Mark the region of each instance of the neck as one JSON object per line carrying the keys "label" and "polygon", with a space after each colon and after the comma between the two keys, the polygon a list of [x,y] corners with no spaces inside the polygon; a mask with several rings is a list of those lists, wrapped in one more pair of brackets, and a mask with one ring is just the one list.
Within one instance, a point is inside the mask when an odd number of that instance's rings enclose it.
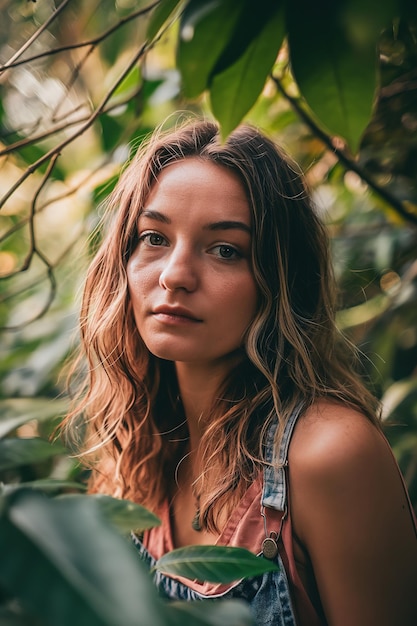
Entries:
{"label": "neck", "polygon": [[202,436],[210,418],[210,410],[227,373],[224,367],[215,368],[199,367],[198,365],[185,363],[176,363],[176,369],[179,389],[184,410],[188,425],[190,436],[190,452],[192,453],[197,450]]}

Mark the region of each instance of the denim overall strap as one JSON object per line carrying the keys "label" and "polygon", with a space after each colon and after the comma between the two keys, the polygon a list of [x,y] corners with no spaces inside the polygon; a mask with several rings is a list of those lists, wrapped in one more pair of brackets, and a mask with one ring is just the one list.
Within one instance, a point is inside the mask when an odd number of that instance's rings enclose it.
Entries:
{"label": "denim overall strap", "polygon": [[289,446],[295,425],[304,407],[304,403],[300,403],[291,414],[284,428],[282,439],[278,450],[276,450],[275,442],[275,438],[278,426],[278,418],[276,417],[268,429],[265,442],[266,448],[265,459],[267,463],[264,467],[264,481],[262,495],[262,506],[269,507],[281,511],[286,511],[287,495],[287,480],[285,468],[288,463],[288,454]]}
{"label": "denim overall strap", "polygon": [[[160,572],[153,572],[153,578],[156,586],[161,596],[171,600],[183,600],[187,601],[200,600],[239,599],[249,603],[256,626],[296,626],[296,620],[292,604],[290,589],[286,571],[279,552],[274,559],[279,566],[277,570],[267,572],[262,575],[245,579],[232,586],[227,590],[215,595],[208,596],[199,593],[182,582]],[[264,482],[262,494],[262,505],[285,511],[286,507],[287,489],[285,471],[290,440],[297,419],[303,408],[300,404],[290,417],[285,427],[282,440],[279,449],[275,455],[275,439],[278,423],[277,418],[268,428],[266,439],[266,460],[268,464],[264,468]],[[149,553],[139,538],[133,534],[133,540],[139,552],[141,558],[151,570],[155,566],[155,560]],[[257,556],[264,558],[262,550]]]}

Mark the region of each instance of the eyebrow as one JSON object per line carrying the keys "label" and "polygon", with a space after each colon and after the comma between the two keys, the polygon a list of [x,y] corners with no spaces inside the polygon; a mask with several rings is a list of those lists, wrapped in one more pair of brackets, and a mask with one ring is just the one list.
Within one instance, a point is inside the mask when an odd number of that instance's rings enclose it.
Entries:
{"label": "eyebrow", "polygon": [[157,211],[153,210],[144,210],[140,213],[139,218],[144,217],[168,224],[171,224],[171,220],[168,217],[161,213]]}
{"label": "eyebrow", "polygon": [[[206,224],[203,228],[210,231],[229,230],[238,229],[251,234],[251,228],[245,223],[240,221],[234,220],[224,220],[220,221]],[[144,210],[139,217],[143,217],[167,224],[172,224],[171,219],[162,213],[158,211],[152,210]]]}
{"label": "eyebrow", "polygon": [[240,221],[227,220],[221,221],[208,224],[204,226],[204,229],[212,231],[223,230],[227,230],[238,229],[251,234],[251,230],[249,226],[245,223]]}

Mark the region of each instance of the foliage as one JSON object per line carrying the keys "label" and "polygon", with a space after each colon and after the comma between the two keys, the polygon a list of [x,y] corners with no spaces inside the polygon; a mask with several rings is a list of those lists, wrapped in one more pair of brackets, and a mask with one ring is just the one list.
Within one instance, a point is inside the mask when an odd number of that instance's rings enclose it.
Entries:
{"label": "foliage", "polygon": [[[166,605],[157,598],[125,535],[128,528],[156,523],[150,514],[132,504],[84,495],[84,471],[50,436],[66,409],[62,365],[76,341],[77,296],[88,259],[100,240],[101,204],[115,183],[124,161],[156,124],[174,125],[185,115],[197,113],[218,118],[224,137],[244,118],[262,127],[302,164],[319,210],[329,225],[340,296],[339,324],[362,351],[366,377],[382,401],[387,432],[408,484],[413,503],[417,506],[417,259],[417,42],[416,3],[405,0],[343,0],[334,3],[327,0],[258,0],[255,11],[250,0],[162,0],[158,2],[95,0],[87,3],[71,0],[35,2],[4,0],[0,25],[0,320],[2,331],[0,370],[0,473],[4,484],[0,504],[0,621],[11,626],[78,623],[99,624],[245,624],[248,616],[240,605]],[[204,549],[192,575],[208,579]],[[194,551],[184,551],[179,567],[190,568]],[[220,561],[219,575],[228,563]]]}
{"label": "foliage", "polygon": [[[8,453],[10,442],[20,441],[12,462],[2,464],[0,477],[11,482],[2,484],[0,499],[0,618],[11,625],[46,624],[68,626],[76,624],[92,626],[146,626],[150,624],[169,626],[179,623],[201,626],[220,626],[227,615],[229,625],[251,624],[249,610],[238,602],[228,602],[222,607],[207,608],[200,603],[193,608],[184,608],[180,603],[168,606],[159,597],[146,570],[138,558],[128,536],[131,529],[141,532],[160,523],[156,517],[144,508],[131,502],[100,495],[81,495],[74,492],[85,489],[79,475],[74,477],[74,467],[62,467],[63,456],[60,448],[39,437],[44,447],[32,447],[33,438],[10,438],[17,424],[20,430],[27,422],[13,417],[13,406],[7,401],[2,404],[0,459]],[[159,570],[205,579],[209,570],[211,580],[218,582],[231,581],[277,568],[272,562],[260,559],[245,550],[204,546],[187,548],[169,553],[156,563]],[[39,471],[41,478],[27,481],[26,467],[30,464],[34,477]],[[32,414],[26,418],[33,426]],[[49,413],[55,404],[49,402]],[[44,448],[49,448],[49,454],[45,454]],[[62,479],[54,478],[57,472]],[[48,468],[43,464],[48,458]]]}
{"label": "foliage", "polygon": [[245,549],[228,547],[206,546],[202,557],[201,546],[187,546],[189,547],[175,549],[159,559],[156,568],[169,574],[186,576],[187,578],[227,584],[234,581],[238,578],[245,578],[249,571],[253,576],[269,571],[277,570],[277,566],[271,561],[267,562],[256,557]]}
{"label": "foliage", "polygon": [[[214,113],[221,123],[225,137],[239,124],[258,98],[279,54],[286,35],[291,67],[300,92],[313,113],[325,128],[345,139],[353,151],[357,151],[360,139],[370,119],[378,83],[376,48],[382,31],[391,27],[393,21],[408,18],[410,9],[399,0],[388,0],[382,4],[373,0],[344,0],[336,3],[323,0],[313,3],[306,0],[275,1],[259,0],[256,13],[251,2],[247,0],[237,3],[232,0],[191,0],[182,3],[183,9],[180,20],[177,61],[181,72],[184,94],[192,99],[208,88]],[[178,2],[163,2],[166,12],[156,14],[149,29],[152,34],[163,24],[170,9],[177,9]]]}

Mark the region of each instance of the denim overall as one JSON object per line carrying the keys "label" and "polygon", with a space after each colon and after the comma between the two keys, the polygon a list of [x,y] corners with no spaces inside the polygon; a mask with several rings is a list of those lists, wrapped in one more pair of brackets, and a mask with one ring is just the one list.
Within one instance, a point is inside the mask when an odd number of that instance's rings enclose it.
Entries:
{"label": "denim overall", "polygon": [[[278,554],[274,560],[279,566],[279,570],[267,573],[253,578],[245,579],[221,594],[206,596],[191,589],[184,584],[158,571],[154,575],[154,582],[162,597],[173,600],[183,600],[188,601],[208,599],[225,599],[238,598],[249,603],[256,626],[296,626],[295,618],[290,596],[288,581],[281,558]],[[289,445],[294,427],[302,407],[299,407],[290,417],[285,428],[278,455],[274,455],[274,440],[277,427],[277,419],[272,423],[267,433],[266,440],[266,461],[272,464],[264,466],[263,475],[263,489],[261,499],[261,513],[264,518],[266,538],[273,531],[278,542],[281,529],[267,528],[267,519],[264,512],[266,506],[283,512],[283,521],[287,512],[287,485],[286,470]],[[132,537],[142,559],[151,569],[156,562],[134,533]],[[260,547],[259,558],[263,558],[262,553],[262,547]]]}

